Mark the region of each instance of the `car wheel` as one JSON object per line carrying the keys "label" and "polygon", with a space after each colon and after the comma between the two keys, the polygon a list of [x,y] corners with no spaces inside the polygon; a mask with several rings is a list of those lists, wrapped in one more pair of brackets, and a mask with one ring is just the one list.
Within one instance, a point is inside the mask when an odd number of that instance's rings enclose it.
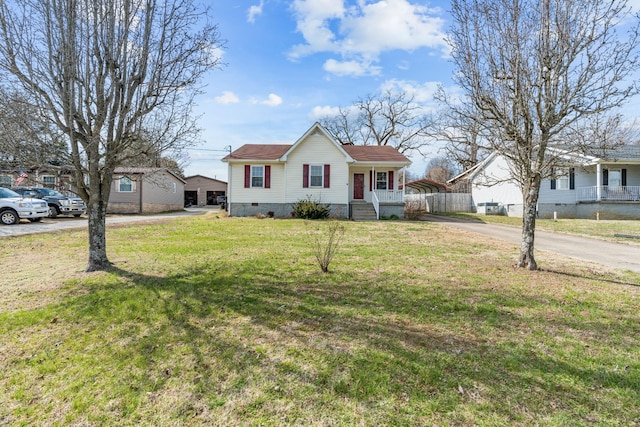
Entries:
{"label": "car wheel", "polygon": [[49,213],[49,217],[51,218],[55,218],[59,215],[59,211],[57,207],[55,206],[50,206]]}
{"label": "car wheel", "polygon": [[78,218],[82,215],[80,214],[74,214],[73,216],[77,218]]}
{"label": "car wheel", "polygon": [[8,209],[9,210],[2,211],[0,214],[0,223],[4,224],[5,225],[12,225],[18,223],[20,219],[18,215],[14,210]]}
{"label": "car wheel", "polygon": [[36,218],[30,218],[29,221],[32,222],[39,222],[43,219],[40,217]]}

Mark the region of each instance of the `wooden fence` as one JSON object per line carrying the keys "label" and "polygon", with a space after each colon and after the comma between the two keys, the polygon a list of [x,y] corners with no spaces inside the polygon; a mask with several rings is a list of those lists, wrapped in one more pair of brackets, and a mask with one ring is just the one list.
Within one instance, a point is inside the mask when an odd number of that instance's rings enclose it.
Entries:
{"label": "wooden fence", "polygon": [[472,195],[468,193],[425,193],[421,194],[409,194],[405,195],[405,209],[417,210],[430,213],[474,212],[473,206]]}

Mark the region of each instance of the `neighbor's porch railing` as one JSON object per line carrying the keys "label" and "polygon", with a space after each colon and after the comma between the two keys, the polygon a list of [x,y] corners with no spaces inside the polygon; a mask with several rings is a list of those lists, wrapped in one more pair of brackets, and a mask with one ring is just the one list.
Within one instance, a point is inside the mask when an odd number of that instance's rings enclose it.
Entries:
{"label": "neighbor's porch railing", "polygon": [[402,190],[375,190],[373,193],[376,195],[379,202],[384,203],[394,202],[395,203],[404,203],[404,195]]}
{"label": "neighbor's porch railing", "polygon": [[640,201],[640,186],[593,186],[577,188],[577,202],[602,201]]}
{"label": "neighbor's porch railing", "polygon": [[376,215],[376,219],[380,219],[380,214],[379,201],[378,197],[376,193],[378,192],[374,191],[372,195],[372,202]]}

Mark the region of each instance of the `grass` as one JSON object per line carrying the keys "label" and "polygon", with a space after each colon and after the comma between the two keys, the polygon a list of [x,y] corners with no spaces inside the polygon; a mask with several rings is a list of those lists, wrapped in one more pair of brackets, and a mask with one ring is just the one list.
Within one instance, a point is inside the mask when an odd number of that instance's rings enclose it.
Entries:
{"label": "grass", "polygon": [[345,235],[327,275],[320,272],[303,220],[218,219],[210,215],[108,229],[108,240],[112,272],[84,274],[86,234],[78,231],[0,239],[0,257],[3,267],[0,289],[0,425],[471,425],[614,425],[624,426],[640,424],[639,275],[610,271],[552,256],[538,255],[544,271],[532,272],[511,268],[518,248],[496,241],[470,241],[469,235],[438,224],[411,222],[344,223]]}

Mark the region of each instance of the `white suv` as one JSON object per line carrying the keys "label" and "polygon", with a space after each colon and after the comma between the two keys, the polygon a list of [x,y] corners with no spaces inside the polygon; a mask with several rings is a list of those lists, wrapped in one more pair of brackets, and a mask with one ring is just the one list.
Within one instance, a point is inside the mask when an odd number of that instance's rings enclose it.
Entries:
{"label": "white suv", "polygon": [[28,198],[24,198],[17,193],[9,189],[0,187],[0,223],[6,225],[10,225],[18,223],[22,219],[27,219],[32,222],[36,222],[49,215],[49,207],[46,201],[40,199]]}

